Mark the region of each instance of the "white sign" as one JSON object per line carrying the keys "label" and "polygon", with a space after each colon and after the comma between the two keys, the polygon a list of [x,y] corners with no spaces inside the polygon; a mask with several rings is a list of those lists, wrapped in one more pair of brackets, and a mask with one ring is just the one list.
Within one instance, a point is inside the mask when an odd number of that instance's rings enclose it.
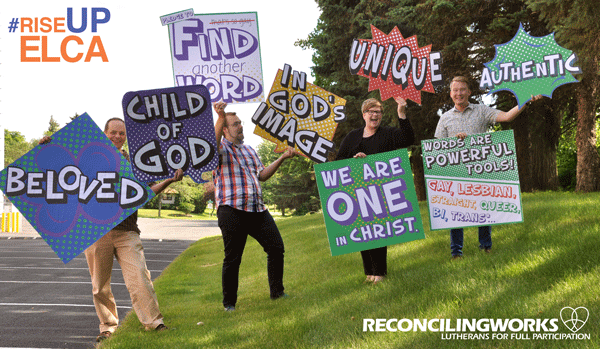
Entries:
{"label": "white sign", "polygon": [[256,103],[264,101],[264,89],[259,40],[257,13],[253,12],[245,13],[213,14],[196,15],[186,20],[169,24],[169,31],[175,86],[204,85],[209,89],[212,103],[219,101],[223,101],[227,103]]}

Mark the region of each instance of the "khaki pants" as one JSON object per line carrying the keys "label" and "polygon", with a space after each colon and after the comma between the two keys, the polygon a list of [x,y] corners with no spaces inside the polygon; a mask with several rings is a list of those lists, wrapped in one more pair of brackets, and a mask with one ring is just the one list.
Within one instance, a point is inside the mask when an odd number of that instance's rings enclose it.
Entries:
{"label": "khaki pants", "polygon": [[156,295],[146,263],[142,245],[139,233],[132,231],[118,231],[112,230],[84,251],[90,272],[93,290],[93,299],[96,311],[100,321],[100,332],[108,331],[114,332],[118,325],[118,315],[115,300],[111,290],[111,275],[114,255],[121,267],[124,280],[132,301],[132,305],[140,321],[148,331],[163,323],[163,317],[160,312]]}

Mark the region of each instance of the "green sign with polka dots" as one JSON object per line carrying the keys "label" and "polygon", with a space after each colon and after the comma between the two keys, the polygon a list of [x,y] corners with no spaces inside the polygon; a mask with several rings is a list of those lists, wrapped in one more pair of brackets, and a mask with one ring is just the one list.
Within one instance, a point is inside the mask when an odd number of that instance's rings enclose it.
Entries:
{"label": "green sign with polka dots", "polygon": [[513,130],[470,135],[463,140],[456,138],[422,140],[423,160],[431,226],[431,230],[522,222],[523,220],[517,161]]}
{"label": "green sign with polka dots", "polygon": [[558,45],[555,40],[554,33],[541,37],[533,37],[526,32],[521,24],[515,36],[509,42],[495,46],[496,54],[492,61],[485,63],[485,67],[482,72],[479,87],[484,90],[488,90],[490,94],[504,90],[511,91],[515,96],[520,108],[533,96],[540,95],[552,97],[553,91],[561,85],[579,82],[572,74],[579,74],[583,71],[576,66],[577,58],[575,53]]}
{"label": "green sign with polka dots", "polygon": [[418,202],[416,195],[408,153],[405,148],[393,151],[371,155],[364,158],[355,158],[314,165],[324,218],[332,256],[371,249],[425,238]]}

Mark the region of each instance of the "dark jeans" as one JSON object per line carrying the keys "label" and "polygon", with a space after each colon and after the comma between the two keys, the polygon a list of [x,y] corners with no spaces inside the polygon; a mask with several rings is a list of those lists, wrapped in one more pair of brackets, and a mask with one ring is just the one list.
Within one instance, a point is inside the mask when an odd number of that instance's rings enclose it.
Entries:
{"label": "dark jeans", "polygon": [[386,276],[387,274],[387,246],[382,247],[369,250],[361,251],[361,253],[365,275]]}
{"label": "dark jeans", "polygon": [[217,212],[218,224],[222,232],[225,256],[223,262],[222,276],[223,302],[224,307],[236,306],[240,264],[248,235],[252,236],[263,248],[267,255],[267,263],[268,279],[271,297],[275,298],[283,294],[284,288],[282,280],[284,265],[284,244],[275,222],[268,211],[260,212],[249,212],[235,209],[229,206],[219,206]]}
{"label": "dark jeans", "polygon": [[[461,256],[462,254],[463,243],[464,237],[464,233],[462,228],[450,229],[451,241],[451,252],[453,256]],[[491,226],[481,226],[478,228],[479,240],[480,244],[479,249],[489,249],[492,247],[491,230]]]}

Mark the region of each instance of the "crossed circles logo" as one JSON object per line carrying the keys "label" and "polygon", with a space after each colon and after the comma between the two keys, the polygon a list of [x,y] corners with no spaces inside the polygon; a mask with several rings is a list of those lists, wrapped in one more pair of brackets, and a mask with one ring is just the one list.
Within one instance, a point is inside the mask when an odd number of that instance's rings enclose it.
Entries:
{"label": "crossed circles logo", "polygon": [[586,323],[589,317],[589,312],[587,308],[583,307],[574,308],[568,307],[563,307],[560,312],[560,316],[562,321],[567,328],[574,333],[578,332]]}

